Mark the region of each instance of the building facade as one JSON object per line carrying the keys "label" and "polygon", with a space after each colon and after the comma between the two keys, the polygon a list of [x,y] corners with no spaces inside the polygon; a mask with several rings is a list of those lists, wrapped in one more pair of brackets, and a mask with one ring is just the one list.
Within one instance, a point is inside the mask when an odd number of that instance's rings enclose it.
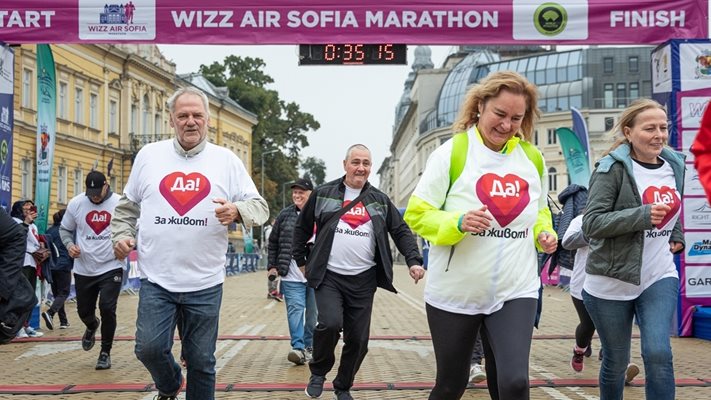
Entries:
{"label": "building facade", "polygon": [[[56,86],[57,120],[50,194],[49,215],[66,206],[69,200],[84,191],[85,175],[94,168],[106,174],[113,191],[121,193],[130,173],[133,158],[143,145],[175,136],[169,124],[168,98],[178,87],[197,86],[208,94],[211,118],[208,141],[234,151],[251,171],[251,160],[252,127],[257,123],[257,117],[229,98],[226,90],[215,87],[198,74],[176,76],[174,63],[166,59],[155,45],[122,44],[118,45],[93,44],[89,45],[51,45],[56,68]],[[34,199],[37,125],[37,103],[36,54],[34,45],[23,45],[15,48],[15,77],[12,199]],[[241,232],[235,232],[230,235],[235,239],[241,238]]]}
{"label": "building facade", "polygon": [[[474,47],[461,47],[447,58],[440,69],[421,68],[427,61],[416,60],[406,82],[403,97],[397,107],[390,155],[383,163],[379,171],[381,186],[391,197],[398,207],[405,207],[425,166],[429,154],[452,136],[451,125],[456,119],[467,89],[491,73],[502,70],[513,70],[525,76],[538,87],[541,116],[533,136],[534,143],[543,153],[548,170],[550,194],[552,199],[569,184],[565,161],[555,131],[558,127],[572,127],[571,106],[579,109],[587,122],[593,161],[597,160],[613,144],[608,134],[616,121],[621,109],[638,97],[651,97],[651,46],[621,48],[592,48],[561,51],[528,48],[517,51],[514,58],[502,48]],[[419,55],[429,54],[421,49]]]}

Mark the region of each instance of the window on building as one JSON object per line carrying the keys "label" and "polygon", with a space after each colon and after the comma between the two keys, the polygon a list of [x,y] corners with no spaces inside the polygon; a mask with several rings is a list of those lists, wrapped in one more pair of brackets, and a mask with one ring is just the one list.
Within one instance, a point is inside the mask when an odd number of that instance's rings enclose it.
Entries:
{"label": "window on building", "polygon": [[68,86],[66,82],[59,82],[59,95],[58,110],[59,118],[68,119]]}
{"label": "window on building", "polygon": [[67,204],[67,188],[68,184],[67,179],[67,167],[62,165],[58,167],[57,174],[58,178],[57,179],[57,202],[61,204]]}
{"label": "window on building", "polygon": [[95,93],[90,93],[90,110],[89,108],[90,113],[89,126],[93,128],[98,128],[98,95]]}
{"label": "window on building", "polygon": [[614,125],[614,117],[605,117],[604,120],[604,131],[607,132],[608,132],[612,130]]}
{"label": "window on building", "polygon": [[109,179],[109,183],[112,191],[118,190],[117,189],[117,179],[115,176],[111,176]]}
{"label": "window on building", "polygon": [[150,134],[149,129],[150,125],[149,112],[149,99],[148,95],[144,95],[143,99],[142,112],[142,132],[145,136]]}
{"label": "window on building", "polygon": [[32,104],[32,70],[28,69],[23,69],[22,82],[22,107],[27,108],[31,108]]}
{"label": "window on building", "polygon": [[538,129],[534,130],[533,138],[534,142],[534,145],[538,146],[538,130],[536,130]]}
{"label": "window on building", "polygon": [[157,113],[156,112],[154,119],[154,135],[158,135],[162,134],[162,128],[161,130],[162,121],[161,114]]}
{"label": "window on building", "polygon": [[604,83],[604,108],[613,108],[614,100],[614,85],[610,83],[606,83],[605,85]]}
{"label": "window on building", "polygon": [[632,101],[639,98],[640,97],[639,88],[639,83],[637,82],[633,82],[629,83],[629,97],[630,101]]}
{"label": "window on building", "polygon": [[82,170],[78,168],[74,170],[73,183],[73,195],[76,196],[83,192],[83,174]]}
{"label": "window on building", "polygon": [[557,191],[557,171],[554,167],[550,167],[548,171],[548,175],[549,191]]}
{"label": "window on building", "polygon": [[626,84],[624,83],[619,83],[617,84],[616,95],[616,104],[618,108],[622,108],[626,107],[627,103]]}
{"label": "window on building", "polygon": [[606,73],[613,73],[614,71],[613,65],[614,65],[612,57],[604,57],[603,60],[603,72]]}
{"label": "window on building", "polygon": [[135,134],[136,132],[137,134],[137,127],[138,111],[138,107],[134,104],[132,104],[131,109],[131,133]]}
{"label": "window on building", "polygon": [[553,144],[557,144],[557,136],[554,128],[550,128],[547,130],[547,134],[548,138],[547,144],[551,145]]}
{"label": "window on building", "polygon": [[638,73],[639,71],[639,57],[637,56],[630,56],[628,60],[629,72],[632,73]]}
{"label": "window on building", "polygon": [[109,133],[117,133],[117,118],[118,106],[116,101],[114,100],[110,100],[109,105]]}
{"label": "window on building", "polygon": [[28,199],[33,198],[32,194],[33,190],[33,182],[32,178],[33,174],[32,167],[32,159],[24,158],[20,160],[21,185],[20,192],[21,198]]}
{"label": "window on building", "polygon": [[83,89],[78,87],[75,90],[75,122],[80,124],[84,124],[83,117]]}

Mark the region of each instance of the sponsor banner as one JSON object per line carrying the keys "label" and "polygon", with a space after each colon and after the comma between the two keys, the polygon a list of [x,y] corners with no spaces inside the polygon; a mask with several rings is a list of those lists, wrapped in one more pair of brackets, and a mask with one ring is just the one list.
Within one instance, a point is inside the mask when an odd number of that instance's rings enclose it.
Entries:
{"label": "sponsor banner", "polygon": [[711,232],[689,232],[685,234],[686,247],[684,251],[686,264],[707,264],[711,265]]}
{"label": "sponsor banner", "polygon": [[711,207],[705,197],[692,198],[690,197],[684,196],[683,203],[683,214],[684,230],[711,230]]}
{"label": "sponsor banner", "polygon": [[[698,130],[683,130],[681,136],[682,142],[679,151],[683,152],[686,157],[686,163],[693,163],[695,158],[694,154],[690,151],[691,147],[698,132]],[[685,192],[686,194],[686,187]]]}
{"label": "sponsor banner", "polygon": [[38,209],[38,215],[35,221],[39,233],[44,233],[47,225],[49,211],[53,156],[56,137],[56,89],[55,66],[50,46],[46,44],[37,44],[37,96],[38,102],[37,121],[36,156],[36,166],[35,203]]}
{"label": "sponsor banner", "polygon": [[579,185],[587,188],[590,180],[590,164],[583,145],[575,132],[567,128],[558,128],[556,131],[565,161],[568,173],[570,179],[570,183]]}
{"label": "sponsor banner", "polygon": [[679,113],[678,117],[681,123],[677,128],[687,130],[689,129],[698,131],[703,112],[711,99],[711,88],[704,91],[707,94],[703,96],[690,96],[680,92],[679,109]]}
{"label": "sponsor banner", "polygon": [[679,43],[679,56],[681,61],[679,70],[680,90],[685,91],[707,88],[711,88],[711,43],[707,42],[699,43]]}
{"label": "sponsor banner", "polygon": [[0,42],[0,206],[4,207],[9,214],[12,201],[12,176],[13,170],[12,166],[13,140],[13,97],[14,87],[13,83],[14,69],[14,51],[6,45]]}
{"label": "sponsor banner", "polygon": [[669,93],[672,89],[672,84],[671,45],[665,45],[655,50],[652,54],[652,69],[653,93]]}
{"label": "sponsor banner", "polygon": [[706,196],[703,186],[701,184],[697,170],[695,168],[694,164],[688,163],[686,165],[686,169],[684,187],[684,196]]}
{"label": "sponsor banner", "polygon": [[695,267],[690,266],[686,268],[685,273],[684,282],[686,290],[685,291],[686,297],[691,298],[711,298],[711,266]]}
{"label": "sponsor banner", "polygon": [[463,0],[424,0],[416,2],[400,0],[360,0],[349,3],[330,0],[293,1],[229,2],[222,0],[205,0],[197,3],[191,0],[123,0],[115,2],[92,0],[3,0],[0,10],[0,40],[16,43],[56,43],[140,41],[161,43],[270,44],[351,42],[380,43],[386,38],[388,42],[411,44],[539,44],[543,41],[552,44],[626,44],[661,43],[672,38],[708,38],[707,0],[673,0],[661,2],[654,0],[571,0],[544,2],[529,0],[485,1]]}

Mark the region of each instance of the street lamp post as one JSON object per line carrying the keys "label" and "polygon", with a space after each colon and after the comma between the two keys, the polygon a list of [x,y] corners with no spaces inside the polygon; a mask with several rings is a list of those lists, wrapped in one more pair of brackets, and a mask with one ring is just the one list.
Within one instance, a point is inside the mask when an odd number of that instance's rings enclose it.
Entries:
{"label": "street lamp post", "polygon": [[[260,194],[265,198],[264,187],[264,156],[266,155],[275,153],[279,151],[278,149],[274,149],[261,153],[261,167],[260,171],[261,175],[261,189]],[[264,239],[265,241],[264,232],[264,224],[261,224],[260,229],[260,238],[261,236],[260,245],[260,250],[264,251]]]}
{"label": "street lamp post", "polygon": [[283,183],[282,186],[282,209],[286,207],[285,205],[286,199],[285,193],[286,185],[290,185],[296,182],[294,181],[288,181],[290,182]]}

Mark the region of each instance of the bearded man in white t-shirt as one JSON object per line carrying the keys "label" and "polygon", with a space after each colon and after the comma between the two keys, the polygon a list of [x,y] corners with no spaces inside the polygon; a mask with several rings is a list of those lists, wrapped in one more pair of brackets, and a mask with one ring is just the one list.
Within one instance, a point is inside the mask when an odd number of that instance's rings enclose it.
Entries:
{"label": "bearded man in white t-shirt", "polygon": [[[111,221],[119,196],[112,192],[104,174],[98,171],[91,171],[86,178],[86,191],[70,200],[60,227],[60,237],[74,263],[73,271],[74,275],[78,315],[86,327],[82,340],[82,348],[86,351],[93,349],[96,331],[101,327],[101,348],[95,369],[102,370],[112,368],[110,355],[116,328],[116,312],[118,299],[122,284],[124,264],[114,258],[111,240]],[[53,329],[53,314],[43,313],[43,318],[48,328]],[[100,319],[95,316],[98,303]]]}
{"label": "bearded man in white t-shirt", "polygon": [[215,354],[227,248],[227,225],[237,222],[247,226],[260,225],[267,220],[269,213],[267,203],[259,194],[244,165],[236,155],[228,149],[208,143],[206,139],[209,123],[209,104],[207,96],[200,90],[191,87],[179,89],[168,101],[170,124],[176,132],[176,138],[146,145],[137,154],[128,181],[112,222],[114,251],[116,257],[123,260],[136,245],[138,252],[138,267],[141,274],[141,285],[138,309],[135,354],[151,374],[159,393],[156,399],[175,399],[183,382],[181,369],[171,352],[176,325],[180,323],[182,342],[181,354],[187,367],[186,399],[214,400],[215,382]]}

